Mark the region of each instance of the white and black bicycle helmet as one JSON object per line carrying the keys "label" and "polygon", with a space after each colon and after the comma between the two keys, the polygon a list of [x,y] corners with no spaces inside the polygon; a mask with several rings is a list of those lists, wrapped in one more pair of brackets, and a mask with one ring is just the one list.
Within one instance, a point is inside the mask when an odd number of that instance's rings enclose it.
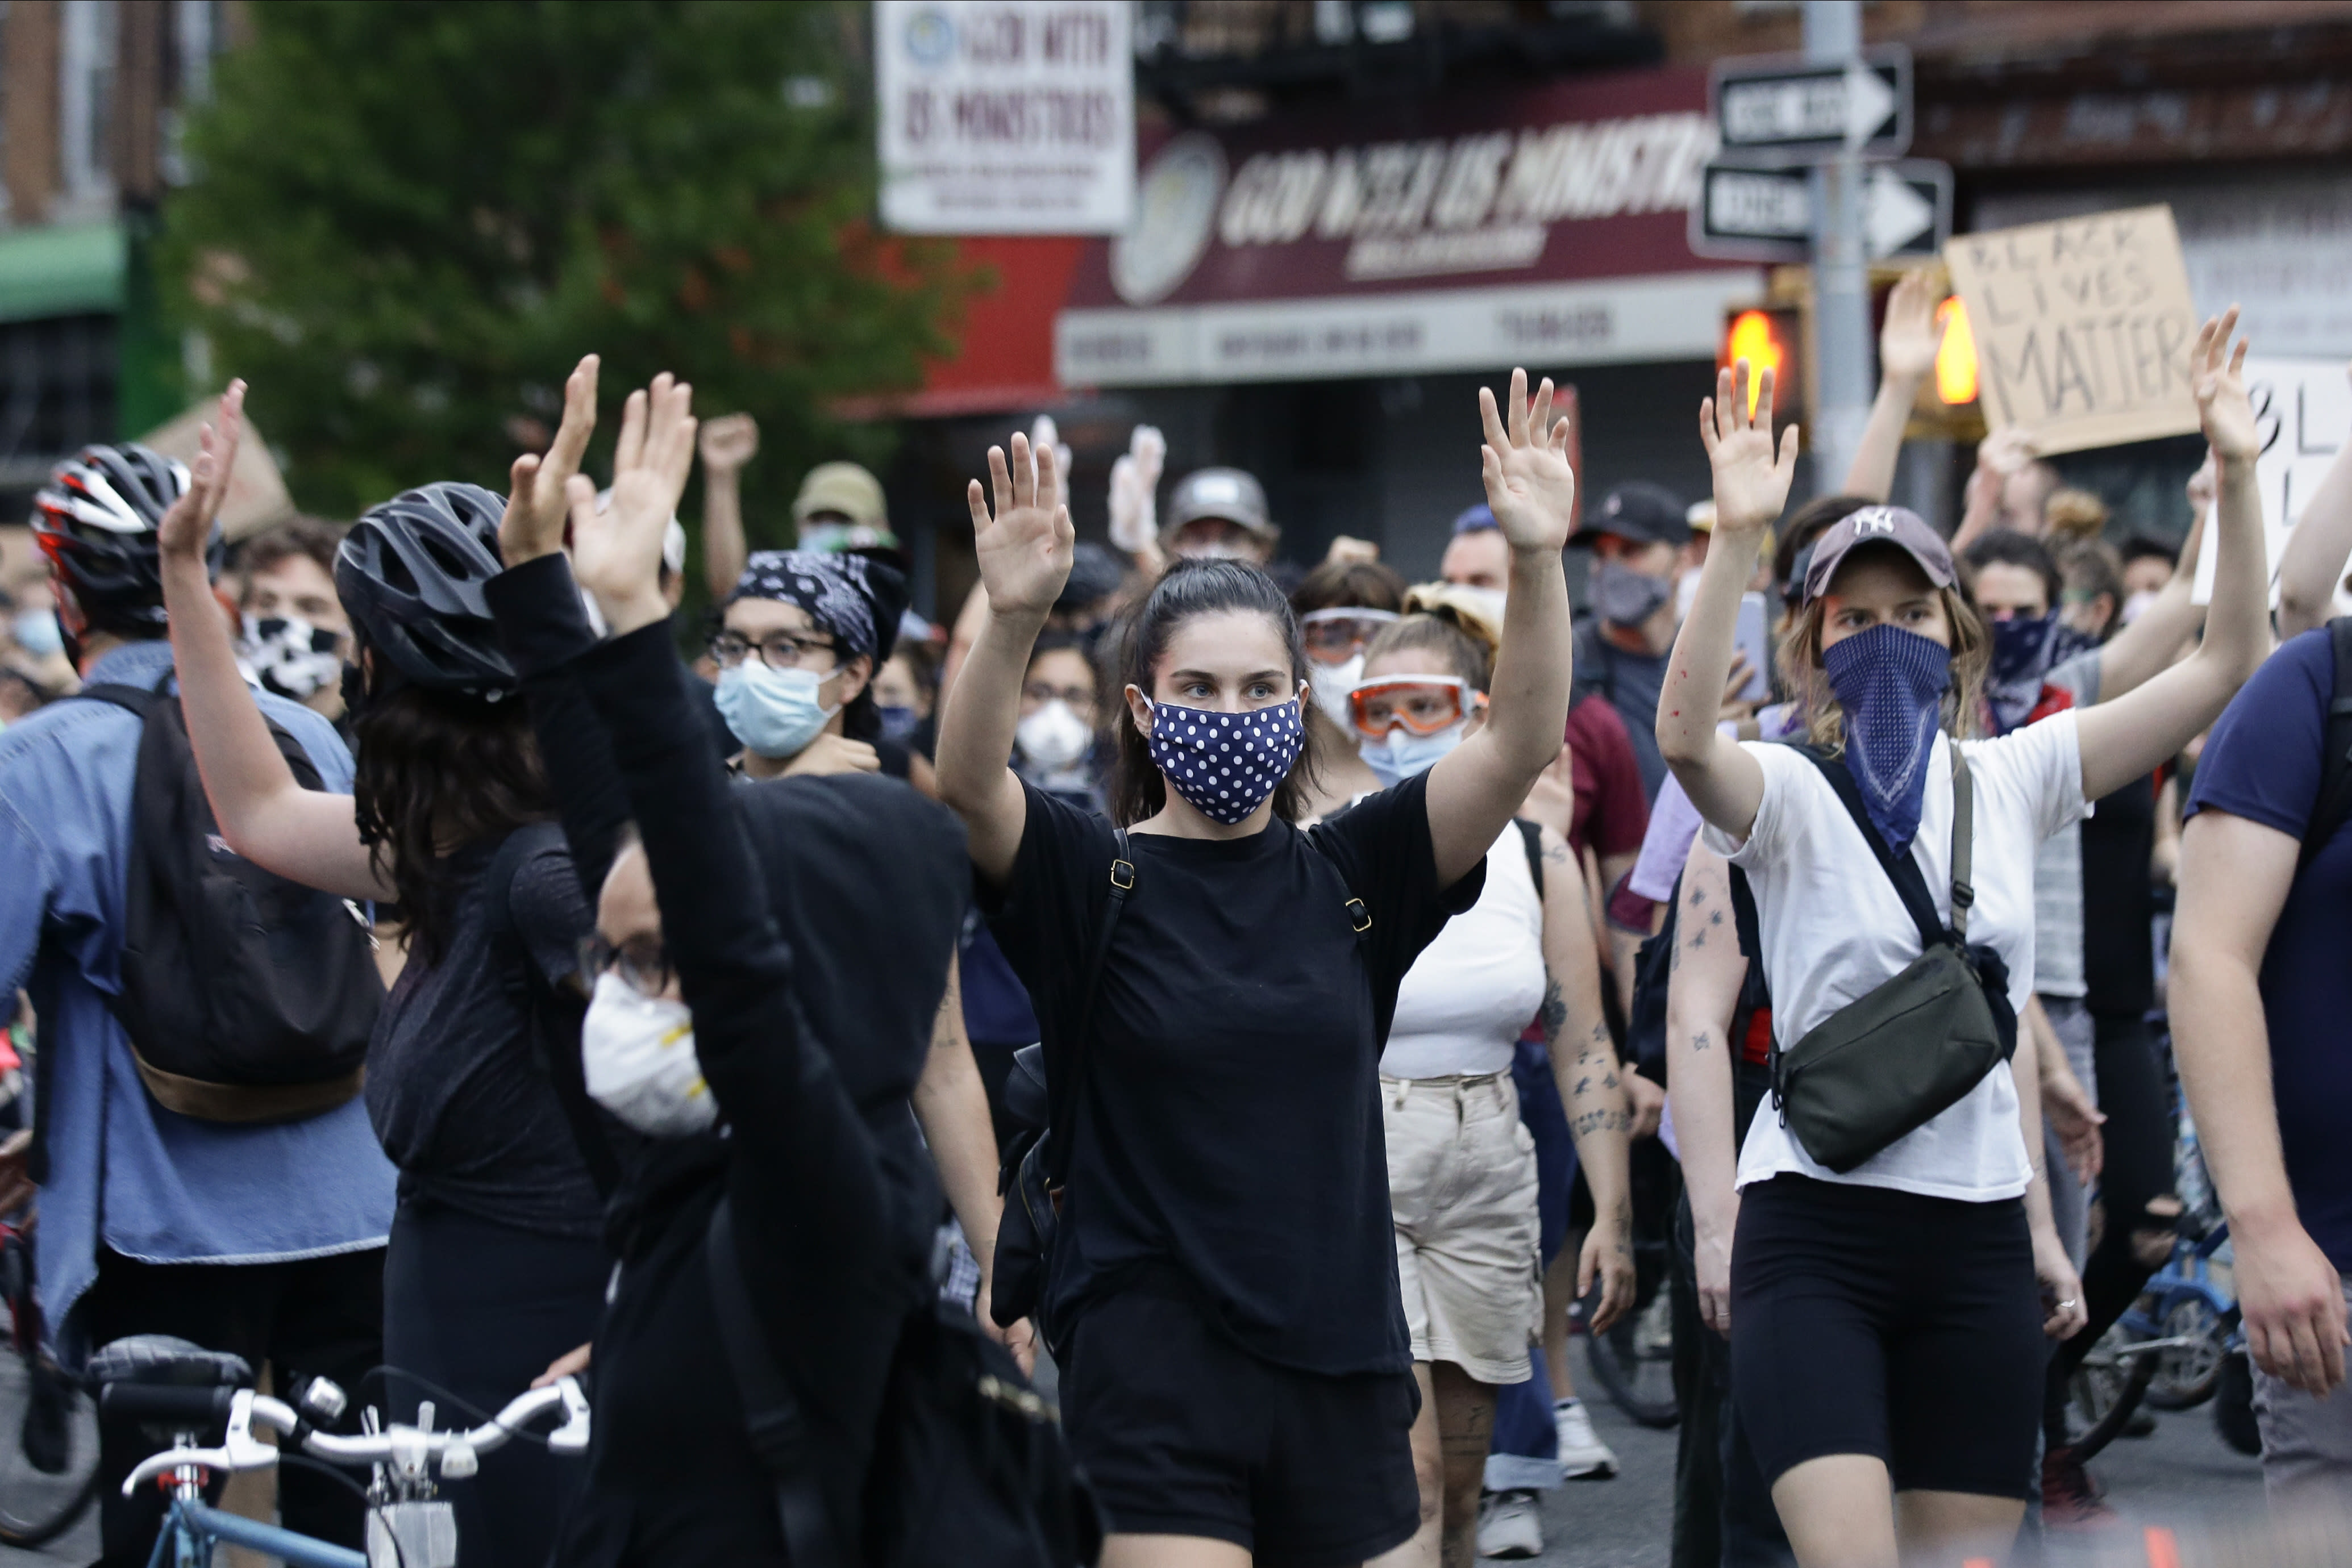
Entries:
{"label": "white and black bicycle helmet", "polygon": [[473,484],[443,482],[408,491],[362,515],[340,545],[334,574],[339,596],[363,644],[391,662],[402,678],[421,687],[496,700],[517,689],[517,678],[499,644],[483,588],[504,567],[498,549],[498,528],[505,498]]}
{"label": "white and black bicycle helmet", "polygon": [[[37,540],[72,601],[69,610],[84,622],[134,628],[164,626],[158,528],[164,514],[189,486],[190,472],[184,465],[136,443],[89,445],[53,470],[48,482],[36,494],[32,525]],[[225,534],[216,521],[206,547],[207,573],[217,575],[226,549]]]}

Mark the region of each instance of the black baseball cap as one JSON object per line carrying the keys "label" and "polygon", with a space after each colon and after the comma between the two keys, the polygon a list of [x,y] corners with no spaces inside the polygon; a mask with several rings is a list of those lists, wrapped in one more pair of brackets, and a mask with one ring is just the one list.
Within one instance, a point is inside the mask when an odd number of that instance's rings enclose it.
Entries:
{"label": "black baseball cap", "polygon": [[1590,537],[1607,533],[1640,544],[1661,542],[1679,547],[1689,542],[1693,535],[1684,501],[1662,486],[1635,480],[1612,488],[1582,521],[1570,543],[1590,543]]}

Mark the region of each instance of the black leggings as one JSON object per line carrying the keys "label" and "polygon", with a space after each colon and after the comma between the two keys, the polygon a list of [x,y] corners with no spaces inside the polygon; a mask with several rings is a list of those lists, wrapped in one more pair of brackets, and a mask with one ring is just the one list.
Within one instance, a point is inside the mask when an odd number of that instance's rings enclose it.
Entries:
{"label": "black leggings", "polygon": [[2049,1368],[2044,1411],[2045,1438],[2053,1448],[2066,1442],[2065,1412],[2070,1377],[2096,1343],[2131,1304],[2163,1262],[2143,1262],[2134,1245],[2141,1232],[2168,1236],[2176,1230],[2177,1215],[2149,1214],[2149,1201],[2174,1196],[2176,1129],[2158,1040],[2146,1019],[2136,1015],[2094,1015],[2097,1104],[2107,1118],[2102,1129],[2105,1154],[2098,1188],[2104,1231],[2082,1270],[2087,1325],[2058,1348]]}
{"label": "black leggings", "polygon": [[1894,1488],[2023,1499],[2030,1495],[2046,1342],[2023,1201],[1968,1202],[1784,1175],[1744,1189],[1730,1272],[1732,1398],[1768,1483],[1807,1460],[1834,1455],[1873,1455],[1886,1463]]}
{"label": "black leggings", "polygon": [[[386,1364],[425,1378],[491,1414],[520,1393],[559,1356],[592,1340],[601,1313],[612,1261],[600,1241],[551,1236],[493,1222],[429,1200],[403,1201],[396,1214],[384,1266],[383,1354]],[[445,1495],[455,1504],[465,1561],[527,1567],[547,1562],[562,1516],[584,1480],[584,1461],[552,1456],[541,1446],[520,1439],[483,1458],[478,1478],[445,1485]],[[390,1377],[383,1401],[401,1420],[412,1419],[420,1398],[435,1401],[436,1427],[472,1424],[476,1416],[449,1409],[443,1395]]]}

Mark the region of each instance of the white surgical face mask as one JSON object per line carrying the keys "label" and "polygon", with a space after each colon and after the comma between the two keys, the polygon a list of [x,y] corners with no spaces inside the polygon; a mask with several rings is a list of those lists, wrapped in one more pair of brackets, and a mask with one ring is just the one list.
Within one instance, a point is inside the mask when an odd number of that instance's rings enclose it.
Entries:
{"label": "white surgical face mask", "polygon": [[716,1104],[701,1072],[695,1049],[691,1012],[682,1001],[643,996],[614,972],[599,977],[583,1023],[581,1039],[585,1088],[593,1100],[635,1130],[654,1137],[683,1136],[708,1129],[716,1120]]}
{"label": "white surgical face mask", "polygon": [[1699,590],[1702,573],[1700,568],[1692,568],[1681,574],[1676,582],[1675,597],[1677,623],[1686,619]]}
{"label": "white surgical face mask", "polygon": [[1347,660],[1337,664],[1310,663],[1309,690],[1312,699],[1327,716],[1345,731],[1351,727],[1349,695],[1361,677],[1365,656],[1360,650]]}
{"label": "white surgical face mask", "polygon": [[1360,742],[1360,753],[1385,789],[1426,771],[1455,747],[1466,736],[1469,721],[1465,718],[1432,736],[1418,736],[1398,724],[1378,741],[1366,737]]}
{"label": "white surgical face mask", "polygon": [[1072,768],[1088,753],[1094,738],[1092,730],[1066,702],[1055,697],[1017,722],[1015,742],[1024,758],[1045,770],[1057,771]]}
{"label": "white surgical face mask", "polygon": [[1504,625],[1506,615],[1507,591],[1471,585],[1456,585],[1454,591],[1466,598],[1486,615],[1493,626],[1499,629]]}
{"label": "white surgical face mask", "polygon": [[2153,604],[2159,596],[2158,591],[2144,591],[2129,594],[2125,601],[2120,612],[2120,623],[2129,625]]}

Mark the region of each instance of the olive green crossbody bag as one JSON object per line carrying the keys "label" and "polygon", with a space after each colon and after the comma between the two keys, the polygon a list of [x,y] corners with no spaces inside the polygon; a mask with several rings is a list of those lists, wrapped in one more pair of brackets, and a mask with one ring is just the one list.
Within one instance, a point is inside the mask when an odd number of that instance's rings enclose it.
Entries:
{"label": "olive green crossbody bag", "polygon": [[1952,925],[1941,921],[1915,858],[1891,852],[1872,822],[1844,760],[1812,747],[1800,747],[1836,791],[1916,924],[1924,951],[1910,966],[1825,1019],[1786,1050],[1775,1045],[1771,1065],[1773,1091],[1783,1123],[1812,1160],[1840,1175],[1849,1172],[1963,1098],[2014,1050],[2016,1023],[2008,998],[2006,964],[1990,946],[1967,943],[1971,864],[1972,788],[1965,757],[1953,746]]}

